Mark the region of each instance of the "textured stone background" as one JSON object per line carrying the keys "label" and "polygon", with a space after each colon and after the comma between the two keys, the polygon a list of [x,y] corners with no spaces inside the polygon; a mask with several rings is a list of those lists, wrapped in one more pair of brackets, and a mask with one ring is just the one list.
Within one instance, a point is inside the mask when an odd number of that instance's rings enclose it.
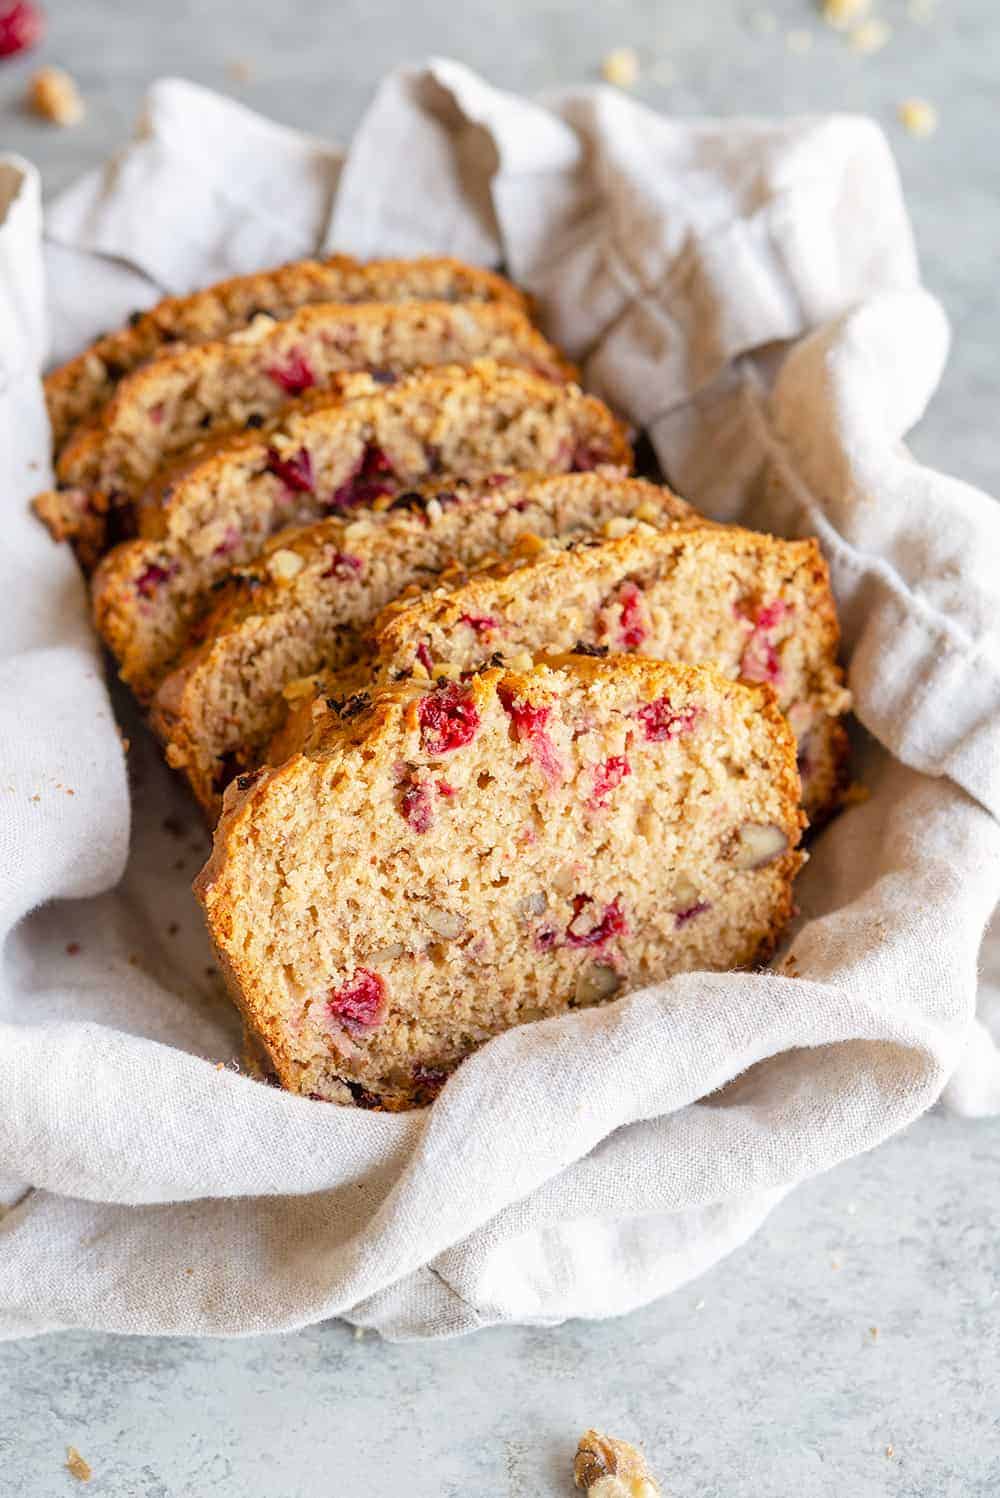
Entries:
{"label": "textured stone background", "polygon": [[[0,1346],[0,1494],[55,1498],[76,1486],[62,1467],[67,1443],[76,1444],[95,1470],[89,1492],[116,1498],[361,1498],[556,1498],[571,1491],[567,1476],[575,1436],[591,1422],[647,1444],[672,1498],[994,1498],[1000,1491],[1000,1122],[962,1123],[935,1113],[873,1155],[850,1163],[795,1193],[748,1246],[687,1291],[619,1322],[488,1333],[456,1344],[388,1346],[335,1325],[291,1337],[238,1343],[109,1339],[76,1334]],[[996,349],[1000,334],[994,271],[1000,227],[995,117],[1000,69],[1000,18],[994,0],[939,0],[928,25],[915,23],[905,0],[875,0],[894,36],[878,56],[859,58],[817,20],[811,0],[537,0],[341,0],[242,0],[49,0],[50,34],[41,57],[71,67],[89,102],[85,124],[68,133],[29,120],[19,108],[30,61],[0,66],[1,144],[35,159],[51,192],[97,162],[128,133],[148,81],[172,71],[234,94],[264,112],[317,133],[346,138],[383,70],[436,52],[464,59],[501,85],[526,91],[594,76],[611,46],[635,46],[644,67],[639,96],[677,114],[861,110],[881,119],[894,142],[915,222],[926,279],[952,317],[956,348],[940,395],[912,441],[920,458],[995,491]],[[911,95],[929,99],[941,113],[937,134],[917,142],[896,123],[896,106]],[[231,64],[249,64],[249,82],[233,77]]]}

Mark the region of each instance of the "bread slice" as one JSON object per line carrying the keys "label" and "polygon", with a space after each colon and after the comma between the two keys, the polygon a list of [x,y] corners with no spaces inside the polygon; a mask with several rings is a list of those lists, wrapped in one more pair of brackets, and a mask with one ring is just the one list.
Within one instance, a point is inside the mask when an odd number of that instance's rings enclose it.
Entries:
{"label": "bread slice", "polygon": [[409,584],[433,577],[454,558],[465,564],[508,545],[527,533],[547,535],[589,529],[637,511],[664,521],[689,516],[689,508],[663,488],[610,473],[519,479],[485,490],[461,484],[438,496],[417,496],[414,510],[325,522],[276,535],[257,560],[223,588],[218,606],[205,622],[204,638],[163,681],[153,701],[151,722],[166,744],[168,763],[185,772],[200,803],[214,817],[224,785],[240,770],[255,766],[284,715],[284,689],[323,667],[347,665],[363,652],[366,626],[383,606]]}
{"label": "bread slice", "polygon": [[187,462],[139,512],[141,537],[113,548],[99,565],[91,584],[95,625],[121,664],[121,677],[146,700],[184,643],[189,628],[213,600],[212,587],[232,569],[253,559],[274,530],[326,515],[357,500],[364,511],[387,509],[412,487],[427,483],[435,474],[462,473],[476,482],[514,470],[555,471],[607,463],[626,472],[632,462],[625,429],[602,403],[571,385],[558,385],[521,370],[482,361],[468,368],[450,367],[413,375],[385,388],[365,374],[344,382],[342,404],[310,417],[293,413],[285,424]]}
{"label": "bread slice", "polygon": [[323,390],[339,373],[366,369],[378,371],[387,381],[416,368],[469,361],[484,355],[562,381],[575,372],[517,308],[502,304],[412,302],[395,304],[320,304],[304,307],[283,322],[261,315],[241,333],[164,354],[124,378],[98,418],[75,433],[57,460],[58,489],[36,498],[35,509],[57,539],[79,539],[87,554],[104,547],[112,510],[116,539],[134,530],[133,506],[158,469],[208,434],[264,423],[291,400],[310,392],[324,403]]}
{"label": "bread slice", "polygon": [[320,745],[274,769],[242,777],[228,794],[210,860],[194,886],[234,996],[285,1089],[331,1101],[400,1110],[425,1103],[467,1054],[512,1026],[605,1002],[633,989],[694,969],[727,970],[760,962],[770,954],[790,913],[801,821],[793,737],[768,688],[736,683],[711,670],[615,656],[604,660],[569,658],[522,674],[494,668],[463,683],[399,683],[332,716]]}
{"label": "bread slice", "polygon": [[502,277],[448,258],[361,262],[339,254],[324,260],[305,260],[220,282],[187,296],[166,298],[145,312],[134,313],[126,326],[101,338],[75,358],[50,373],[43,385],[57,454],[75,426],[94,416],[112,394],[119,379],[172,344],[222,339],[245,326],[261,314],[284,319],[303,306],[321,302],[475,301],[500,302],[527,312],[526,298]]}
{"label": "bread slice", "polygon": [[659,531],[647,524],[616,538],[575,537],[566,544],[530,542],[519,555],[480,571],[466,581],[390,605],[373,625],[374,672],[383,678],[476,670],[497,651],[509,659],[518,652],[569,651],[577,644],[589,649],[633,652],[690,664],[708,662],[735,679],[771,683],[798,739],[805,806],[811,820],[823,821],[837,806],[846,767],[846,734],[841,720],[851,704],[837,660],[839,631],[826,563],[815,540],[787,541],[732,526],[703,525]]}

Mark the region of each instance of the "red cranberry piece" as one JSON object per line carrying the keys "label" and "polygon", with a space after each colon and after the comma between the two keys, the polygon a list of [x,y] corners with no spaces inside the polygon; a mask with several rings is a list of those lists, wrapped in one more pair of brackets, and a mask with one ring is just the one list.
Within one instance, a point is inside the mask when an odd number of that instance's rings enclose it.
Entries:
{"label": "red cranberry piece", "polygon": [[675,912],[675,928],[680,929],[691,920],[710,909],[710,903],[703,901],[698,901],[686,909]]}
{"label": "red cranberry piece", "polygon": [[398,487],[392,464],[383,450],[375,445],[369,444],[366,448],[360,463],[350,478],[340,485],[328,502],[330,509],[341,510],[372,504],[378,498],[394,494]]}
{"label": "red cranberry piece", "polygon": [[316,378],[306,358],[299,349],[293,349],[288,355],[284,363],[267,367],[266,374],[288,394],[293,396],[298,395],[316,384]]}
{"label": "red cranberry piece", "polygon": [[556,944],[557,938],[557,934],[553,928],[545,927],[536,932],[535,939],[535,946],[540,951],[547,951],[552,949]]}
{"label": "red cranberry piece", "polygon": [[0,9],[0,57],[10,57],[36,46],[42,38],[45,28],[44,15],[38,7],[26,0],[19,0],[19,3],[9,4]]}
{"label": "red cranberry piece", "polygon": [[595,810],[604,808],[612,792],[632,773],[630,764],[626,756],[613,756],[595,769],[593,789],[588,805]]}
{"label": "red cranberry piece", "polygon": [[588,445],[581,443],[576,446],[572,452],[570,468],[574,472],[581,472],[592,471],[602,462],[601,455]]}
{"label": "red cranberry piece", "polygon": [[674,709],[668,697],[665,696],[640,708],[636,715],[642,724],[647,741],[656,742],[674,739],[692,730],[699,713],[698,706],[689,705],[681,709]]}
{"label": "red cranberry piece", "polygon": [[143,598],[151,599],[162,585],[168,581],[176,574],[177,564],[166,568],[155,563],[150,563],[143,570],[136,580],[136,590]]}
{"label": "red cranberry piece", "polygon": [[350,1028],[366,1029],[376,1027],[383,1020],[386,1004],[386,984],[379,974],[363,967],[355,970],[345,984],[329,991],[327,998],[327,1010],[336,1021]]}
{"label": "red cranberry piece", "polygon": [[421,641],[416,650],[416,658],[424,667],[431,676],[433,673],[433,660],[426,642]]}
{"label": "red cranberry piece", "polygon": [[646,620],[641,591],[635,583],[629,582],[622,586],[619,594],[621,639],[623,648],[627,651],[638,651],[650,633]]}
{"label": "red cranberry piece", "polygon": [[449,1072],[443,1068],[424,1065],[418,1063],[412,1067],[412,1083],[417,1102],[424,1104],[432,1102],[448,1080]]}
{"label": "red cranberry piece", "polygon": [[482,636],[489,633],[498,627],[499,621],[491,616],[479,616],[467,614],[462,614],[459,621],[465,624],[478,635]]}
{"label": "red cranberry piece", "polygon": [[473,740],[480,726],[480,719],[471,694],[456,682],[448,682],[422,698],[418,710],[422,747],[430,755],[435,757],[465,746]]}
{"label": "red cranberry piece", "polygon": [[517,736],[519,740],[532,738],[543,730],[551,715],[551,707],[546,705],[536,706],[528,702],[517,698],[513,689],[504,683],[498,689],[498,696],[504,709],[510,717]]}
{"label": "red cranberry piece", "polygon": [[437,787],[439,794],[447,799],[453,797],[456,793],[456,789],[447,782],[440,779],[437,783]]}
{"label": "red cranberry piece", "polygon": [[756,628],[766,630],[773,628],[783,620],[790,609],[782,600],[776,600],[760,608],[753,622]]}
{"label": "red cranberry piece", "polygon": [[433,814],[429,785],[416,781],[406,786],[401,795],[400,808],[403,817],[414,831],[421,834],[429,831],[433,823]]}
{"label": "red cranberry piece", "polygon": [[281,480],[291,492],[312,493],[314,486],[314,473],[310,452],[304,446],[294,457],[283,459],[275,448],[269,448],[267,455],[267,469]]}
{"label": "red cranberry piece", "polygon": [[586,924],[594,918],[596,904],[590,895],[580,894],[573,898],[573,916],[566,930],[565,942],[568,946],[578,948],[601,947],[615,937],[628,933],[627,923],[618,898],[608,905],[600,919],[591,925]]}
{"label": "red cranberry piece", "polygon": [[239,530],[235,526],[231,526],[226,529],[223,539],[213,550],[213,556],[228,556],[240,545],[241,537]]}
{"label": "red cranberry piece", "polygon": [[776,684],[781,678],[780,659],[774,646],[760,635],[755,634],[748,643],[741,658],[740,673],[743,679],[750,682]]}
{"label": "red cranberry piece", "polygon": [[340,580],[347,580],[354,576],[359,576],[363,571],[364,564],[361,558],[335,550],[330,553],[330,563],[327,569],[322,573],[322,578],[336,578]]}

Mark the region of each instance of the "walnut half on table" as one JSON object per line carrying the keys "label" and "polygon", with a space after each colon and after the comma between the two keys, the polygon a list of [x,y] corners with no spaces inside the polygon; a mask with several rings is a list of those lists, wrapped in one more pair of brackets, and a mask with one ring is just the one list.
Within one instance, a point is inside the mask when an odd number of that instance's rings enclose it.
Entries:
{"label": "walnut half on table", "polygon": [[573,1468],[575,1485],[585,1491],[589,1498],[664,1498],[641,1450],[627,1443],[601,1434],[591,1428],[579,1440]]}

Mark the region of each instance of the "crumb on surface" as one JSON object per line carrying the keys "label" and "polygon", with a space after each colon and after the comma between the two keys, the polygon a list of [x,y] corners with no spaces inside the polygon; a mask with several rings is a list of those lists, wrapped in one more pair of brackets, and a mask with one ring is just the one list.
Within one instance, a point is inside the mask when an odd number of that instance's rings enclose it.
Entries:
{"label": "crumb on surface", "polygon": [[892,1459],[895,1454],[895,1449],[892,1443],[888,1443],[885,1449],[885,1454],[888,1459]]}
{"label": "crumb on surface", "polygon": [[926,138],[933,134],[938,126],[938,112],[934,105],[925,100],[914,98],[903,101],[898,107],[898,118],[909,134],[917,138]]}
{"label": "crumb on surface", "polygon": [[878,1340],[879,1330],[877,1326],[871,1326],[869,1329],[869,1336],[874,1343]]}
{"label": "crumb on surface", "polygon": [[248,59],[232,59],[226,63],[226,74],[235,82],[247,83],[253,80],[254,74],[253,64]]}
{"label": "crumb on surface", "polygon": [[641,1451],[630,1444],[590,1429],[580,1438],[573,1466],[574,1484],[595,1498],[661,1498],[661,1491]]}
{"label": "crumb on surface", "polygon": [[90,1482],[92,1475],[92,1469],[88,1463],[74,1446],[68,1446],[65,1466],[72,1476],[81,1482]]}
{"label": "crumb on surface", "polygon": [[845,30],[866,18],[871,8],[871,0],[823,0],[821,11],[823,20],[832,27]]}
{"label": "crumb on surface", "polygon": [[67,127],[79,123],[85,112],[82,98],[75,82],[69,73],[59,67],[47,66],[35,72],[29,81],[28,100],[30,109],[37,115],[58,126]]}
{"label": "crumb on surface", "polygon": [[604,58],[602,64],[602,75],[607,82],[621,88],[632,88],[638,80],[640,69],[638,56],[633,48],[624,46],[611,50]]}

